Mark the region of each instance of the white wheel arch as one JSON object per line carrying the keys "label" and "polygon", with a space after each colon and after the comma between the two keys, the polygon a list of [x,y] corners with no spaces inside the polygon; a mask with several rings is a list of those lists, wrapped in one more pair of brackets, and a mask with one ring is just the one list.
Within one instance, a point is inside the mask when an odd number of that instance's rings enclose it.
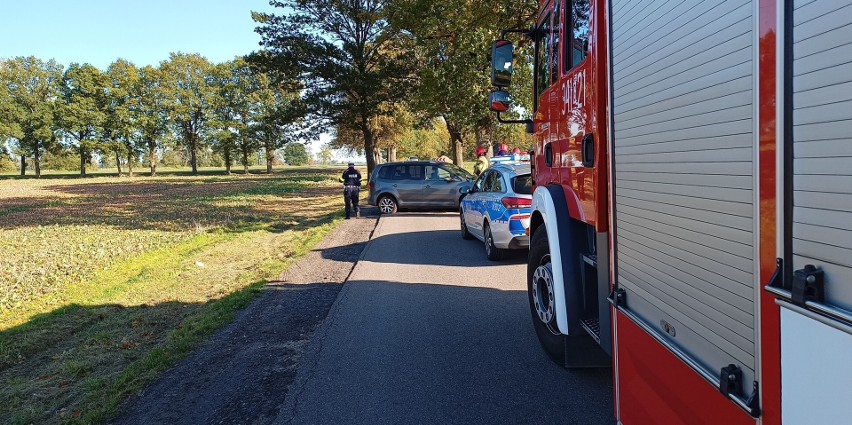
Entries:
{"label": "white wheel arch", "polygon": [[[554,281],[554,300],[558,331],[565,335],[569,335],[568,328],[566,300],[562,260],[560,245],[558,234],[559,218],[557,214],[553,198],[547,188],[543,187],[538,187],[534,193],[532,201],[532,212],[538,212],[542,217],[543,223],[546,227],[551,258],[552,270]],[[563,225],[567,225],[568,216],[561,218]]]}

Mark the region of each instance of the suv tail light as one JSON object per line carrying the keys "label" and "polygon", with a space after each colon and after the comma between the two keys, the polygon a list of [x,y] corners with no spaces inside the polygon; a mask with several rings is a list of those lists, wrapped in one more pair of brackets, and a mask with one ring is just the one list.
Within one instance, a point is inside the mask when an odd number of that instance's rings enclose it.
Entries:
{"label": "suv tail light", "polygon": [[373,191],[374,189],[374,183],[373,181],[369,181],[368,183],[368,187],[370,191]]}
{"label": "suv tail light", "polygon": [[526,208],[531,206],[531,199],[527,198],[511,197],[505,197],[500,200],[506,209],[515,209]]}

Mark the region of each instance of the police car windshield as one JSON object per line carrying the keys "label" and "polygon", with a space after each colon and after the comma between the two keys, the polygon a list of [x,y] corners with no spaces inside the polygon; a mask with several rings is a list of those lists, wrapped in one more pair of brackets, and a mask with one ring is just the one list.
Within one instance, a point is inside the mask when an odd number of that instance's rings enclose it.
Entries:
{"label": "police car windshield", "polygon": [[474,176],[469,172],[453,164],[448,163],[444,163],[444,167],[453,173],[467,179],[474,179]]}

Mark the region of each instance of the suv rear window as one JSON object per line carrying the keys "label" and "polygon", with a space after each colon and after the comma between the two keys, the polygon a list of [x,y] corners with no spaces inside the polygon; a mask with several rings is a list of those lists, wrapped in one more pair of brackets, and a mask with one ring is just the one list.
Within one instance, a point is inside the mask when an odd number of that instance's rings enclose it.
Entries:
{"label": "suv rear window", "polygon": [[518,194],[532,194],[532,182],[531,175],[527,174],[528,175],[518,175],[512,179],[512,183],[513,191]]}
{"label": "suv rear window", "polygon": [[410,164],[399,164],[395,165],[387,165],[382,167],[378,175],[380,179],[395,180],[423,180],[422,169],[422,165]]}
{"label": "suv rear window", "polygon": [[377,178],[382,179],[387,179],[391,175],[390,171],[389,171],[391,167],[387,166],[380,166],[377,173]]}

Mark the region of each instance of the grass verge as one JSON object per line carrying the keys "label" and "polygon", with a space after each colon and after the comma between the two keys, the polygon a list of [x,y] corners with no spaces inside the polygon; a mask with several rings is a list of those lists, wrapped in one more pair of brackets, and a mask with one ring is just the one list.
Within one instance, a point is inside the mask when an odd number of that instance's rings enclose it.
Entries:
{"label": "grass verge", "polygon": [[[201,181],[197,179],[132,180],[106,184],[99,180],[75,184],[38,183],[39,194],[29,215],[0,208],[0,218],[14,218],[0,223],[0,231],[12,235],[46,233],[44,239],[75,240],[80,250],[66,268],[76,270],[68,279],[39,284],[40,279],[26,278],[27,288],[13,307],[0,311],[0,423],[104,423],[115,416],[122,401],[142,388],[234,318],[235,313],[249,304],[267,281],[275,279],[293,261],[314,247],[341,219],[339,192],[325,177],[284,175],[247,179],[240,177]],[[57,244],[44,242],[0,249],[0,254],[9,258],[37,258],[48,268],[63,258]],[[85,218],[43,212],[38,203],[64,203],[70,200],[88,213]],[[124,255],[97,257],[102,239],[116,237],[116,246],[126,246]],[[163,207],[155,211],[139,205],[133,194],[141,189]],[[157,235],[158,244],[139,243],[140,230]],[[32,199],[19,195],[0,198],[0,203],[23,203]],[[182,210],[201,204],[206,210],[203,216]],[[115,199],[129,193],[128,204],[117,210]],[[118,223],[113,215],[118,210],[127,216],[125,221]],[[50,227],[34,227],[29,221],[46,222]],[[82,239],[95,235],[97,242],[90,245]],[[200,217],[200,226],[185,225]],[[25,268],[32,263],[16,263]]]}

